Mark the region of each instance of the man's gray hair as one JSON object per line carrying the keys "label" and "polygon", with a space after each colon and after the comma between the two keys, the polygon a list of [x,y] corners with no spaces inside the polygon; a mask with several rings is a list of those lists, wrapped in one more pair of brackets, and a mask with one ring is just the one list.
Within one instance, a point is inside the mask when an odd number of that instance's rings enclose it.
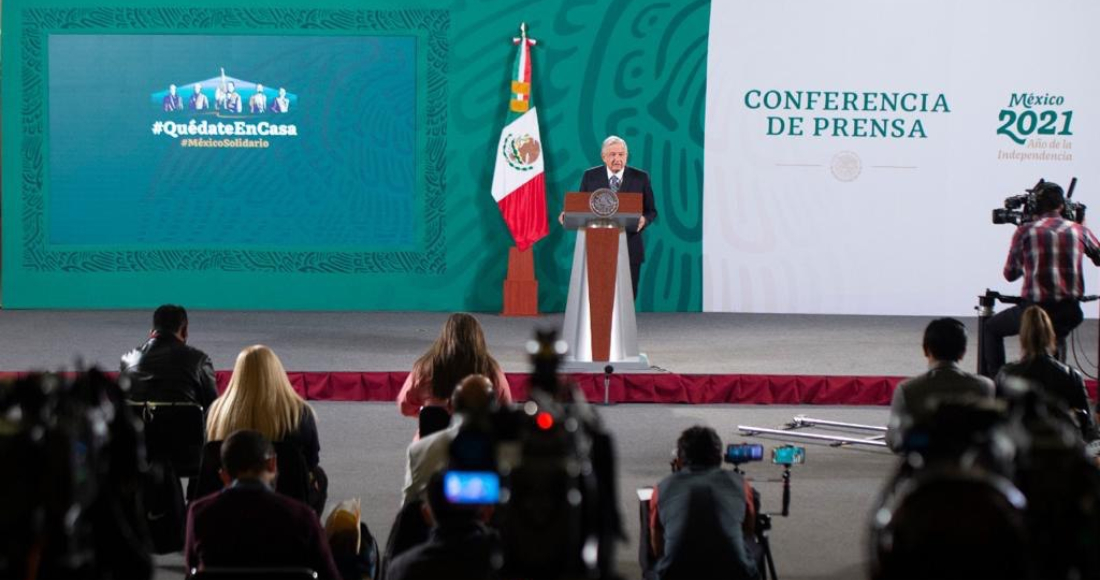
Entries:
{"label": "man's gray hair", "polygon": [[603,142],[601,149],[601,155],[610,145],[620,144],[623,146],[625,151],[628,152],[628,148],[627,144],[624,139],[615,135],[611,135],[606,138]]}

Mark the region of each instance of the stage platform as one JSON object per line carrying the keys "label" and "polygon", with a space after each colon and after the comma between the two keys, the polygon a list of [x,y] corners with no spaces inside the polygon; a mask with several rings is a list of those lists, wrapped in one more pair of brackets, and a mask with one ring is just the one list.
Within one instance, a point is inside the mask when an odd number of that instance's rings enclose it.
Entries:
{"label": "stage platform", "polygon": [[[610,389],[611,401],[640,403],[887,404],[894,385],[903,378],[923,371],[926,364],[920,346],[923,329],[930,317],[782,315],[695,313],[639,313],[638,318],[640,345],[654,366],[649,371],[613,375]],[[297,389],[312,400],[392,401],[413,362],[434,340],[448,314],[420,312],[325,312],[191,311],[190,343],[211,355],[222,386],[226,383],[238,351],[251,344],[267,344],[280,356]],[[144,341],[150,326],[151,311],[5,311],[0,311],[0,373],[69,369],[94,363],[113,371],[121,354]],[[525,344],[537,328],[560,327],[561,314],[532,318],[506,318],[491,314],[479,314],[492,353],[504,367],[518,399],[526,393],[528,365]],[[1089,319],[1077,330],[1077,345],[1079,368],[1096,375],[1097,322]],[[573,375],[592,399],[603,399],[603,375]],[[971,345],[963,367],[975,368],[976,318],[969,318]],[[1008,340],[1009,357],[1016,355],[1015,340]]]}

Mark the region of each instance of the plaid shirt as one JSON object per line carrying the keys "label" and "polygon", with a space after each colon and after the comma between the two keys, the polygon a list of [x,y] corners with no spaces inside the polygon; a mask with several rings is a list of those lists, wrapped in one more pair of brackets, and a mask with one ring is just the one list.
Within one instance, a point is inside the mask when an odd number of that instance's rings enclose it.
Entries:
{"label": "plaid shirt", "polygon": [[1019,226],[1014,235],[1004,271],[1005,278],[1011,282],[1023,276],[1022,296],[1033,302],[1052,302],[1081,297],[1083,292],[1082,260],[1086,254],[1094,263],[1100,265],[1100,244],[1090,230],[1081,225],[1049,212],[1033,222]]}

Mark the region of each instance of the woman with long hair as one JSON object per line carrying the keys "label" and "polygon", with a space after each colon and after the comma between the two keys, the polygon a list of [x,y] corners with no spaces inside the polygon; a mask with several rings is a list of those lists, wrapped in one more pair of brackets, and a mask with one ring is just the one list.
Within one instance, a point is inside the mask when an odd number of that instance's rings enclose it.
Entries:
{"label": "woman with long hair", "polygon": [[438,406],[449,407],[449,400],[457,384],[468,375],[479,374],[489,377],[502,405],[512,403],[509,384],[497,361],[489,354],[482,329],[476,318],[467,313],[455,313],[448,318],[439,336],[429,350],[415,362],[397,398],[401,414],[416,417],[423,406]]}
{"label": "woman with long hair", "polygon": [[260,432],[272,442],[286,441],[293,444],[300,449],[309,469],[313,471],[319,464],[319,442],[315,416],[311,407],[293,389],[281,361],[269,347],[255,344],[243,350],[237,358],[231,379],[226,390],[211,406],[207,416],[206,433],[208,441],[221,441],[237,430],[246,429]]}
{"label": "woman with long hair", "polygon": [[1033,388],[1063,403],[1071,410],[1083,412],[1079,413],[1084,433],[1090,437],[1094,436],[1096,428],[1083,377],[1079,371],[1055,359],[1057,341],[1053,324],[1049,316],[1041,307],[1034,305],[1027,308],[1022,315],[1019,336],[1021,351],[1021,360],[1003,366],[996,380],[998,396],[1007,396],[1012,390],[1014,379],[1022,379]]}
{"label": "woman with long hair", "polygon": [[1041,307],[1031,306],[1025,310],[1022,316],[1019,336],[1021,351],[1021,360],[1032,360],[1044,356],[1053,356],[1056,352],[1056,336],[1052,321],[1049,316]]}

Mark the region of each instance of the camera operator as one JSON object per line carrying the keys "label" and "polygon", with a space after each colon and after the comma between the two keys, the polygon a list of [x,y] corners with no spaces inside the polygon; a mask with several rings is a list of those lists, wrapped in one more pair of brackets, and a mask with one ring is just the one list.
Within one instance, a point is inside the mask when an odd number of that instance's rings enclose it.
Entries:
{"label": "camera operator", "polygon": [[387,577],[391,580],[428,580],[440,578],[484,579],[495,577],[494,560],[500,560],[499,538],[496,532],[487,526],[493,514],[493,506],[471,506],[452,503],[446,496],[443,473],[437,472],[430,477],[426,488],[427,503],[423,510],[424,517],[431,523],[432,529],[428,541],[406,551],[392,560],[387,571]]}
{"label": "camera operator", "polygon": [[450,404],[455,414],[455,418],[447,429],[430,435],[412,443],[407,449],[405,483],[403,490],[403,505],[418,499],[424,499],[425,489],[431,476],[445,469],[450,458],[451,445],[465,421],[483,421],[487,415],[495,409],[496,395],[492,382],[487,376],[474,374],[464,378],[452,392]]}
{"label": "camera operator", "polygon": [[1096,439],[1096,425],[1090,406],[1083,376],[1079,371],[1054,359],[1056,337],[1052,322],[1046,312],[1037,306],[1030,306],[1023,313],[1020,328],[1020,340],[1022,355],[1019,361],[1005,365],[997,376],[996,381],[998,397],[1003,397],[1017,394],[1009,392],[1012,378],[1025,379],[1037,390],[1066,405],[1070,410],[1075,411],[1083,423],[1080,427],[1087,440]]}
{"label": "camera operator", "polygon": [[756,544],[752,542],[755,513],[752,488],[739,473],[721,469],[723,443],[713,428],[694,426],[684,431],[677,441],[677,456],[673,463],[673,473],[662,480],[653,490],[649,518],[651,548],[658,561],[655,567],[657,578],[664,580],[679,578],[697,579],[715,577],[744,579],[757,578],[757,567],[750,552],[755,553]]}
{"label": "camera operator", "polygon": [[1094,264],[1100,265],[1100,245],[1092,232],[1082,225],[1063,217],[1065,202],[1063,189],[1055,183],[1043,182],[1035,190],[1038,215],[1035,220],[1020,225],[1014,235],[1004,269],[1004,277],[1011,282],[1023,277],[1022,297],[1028,304],[1014,306],[991,317],[985,322],[986,338],[982,349],[988,376],[995,377],[1005,362],[1004,337],[1015,335],[1019,332],[1022,313],[1029,304],[1039,305],[1050,316],[1060,347],[1065,337],[1084,319],[1078,299],[1083,295],[1082,257],[1087,255]]}

